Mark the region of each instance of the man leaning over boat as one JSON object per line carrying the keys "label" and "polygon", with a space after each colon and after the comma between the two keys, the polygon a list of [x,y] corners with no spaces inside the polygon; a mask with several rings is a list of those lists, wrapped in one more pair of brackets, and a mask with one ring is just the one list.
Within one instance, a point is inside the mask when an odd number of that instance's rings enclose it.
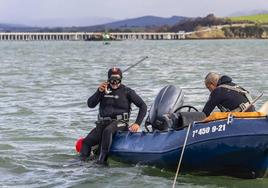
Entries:
{"label": "man leaning over boat", "polygon": [[210,92],[210,96],[203,109],[203,112],[207,115],[205,116],[209,116],[216,106],[223,112],[229,112],[227,111],[237,112],[241,112],[247,109],[246,111],[248,112],[255,111],[255,107],[251,104],[252,99],[248,91],[243,88],[232,82],[232,78],[228,76],[224,75],[222,77],[219,73],[209,72],[205,78],[205,85]]}

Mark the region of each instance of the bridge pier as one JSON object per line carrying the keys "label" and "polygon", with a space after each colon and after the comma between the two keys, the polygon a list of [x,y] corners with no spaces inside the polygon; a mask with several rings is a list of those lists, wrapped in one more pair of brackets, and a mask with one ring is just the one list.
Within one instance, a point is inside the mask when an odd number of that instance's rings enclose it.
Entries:
{"label": "bridge pier", "polygon": [[[63,32],[55,33],[43,33],[31,32],[33,33],[27,32],[0,32],[0,41],[8,40],[9,41],[18,41],[16,40],[23,41],[33,40],[40,41],[63,41],[67,40],[74,41],[78,41],[89,40],[95,38],[101,38],[102,34],[103,33],[89,33],[85,32],[77,33],[67,33]],[[110,37],[117,40],[178,40],[185,39],[185,37],[186,33],[182,32],[174,33],[135,33],[131,32],[133,33],[110,33]]]}

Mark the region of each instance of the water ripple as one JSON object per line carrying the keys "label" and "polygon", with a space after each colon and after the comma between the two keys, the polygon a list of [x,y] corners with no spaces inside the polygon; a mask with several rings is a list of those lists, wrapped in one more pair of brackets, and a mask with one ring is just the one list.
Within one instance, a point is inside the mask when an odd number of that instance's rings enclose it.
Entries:
{"label": "water ripple", "polygon": [[[234,80],[256,95],[263,91],[268,91],[268,67],[268,40],[233,40],[199,41],[128,41],[114,42],[110,45],[104,45],[100,42],[0,42],[0,167],[0,187],[115,187],[171,187],[174,173],[151,167],[141,166],[133,166],[111,161],[111,168],[98,169],[90,162],[77,165],[69,165],[78,156],[74,150],[74,144],[76,139],[87,134],[94,125],[98,111],[90,111],[87,106],[87,98],[95,92],[100,82],[107,80],[107,71],[110,67],[119,66],[124,70],[144,57],[149,56],[145,61],[124,74],[123,83],[135,89],[137,93],[143,97],[146,103],[150,106],[159,90],[169,84],[184,88],[185,98],[185,104],[191,104],[201,110],[209,94],[203,84],[204,77],[210,70],[230,75]],[[190,175],[183,175],[178,178],[178,187],[252,187],[267,187],[267,180],[248,181],[246,182],[227,177],[202,177]],[[258,108],[267,99],[267,93],[257,103]],[[138,109],[134,107],[131,117],[134,121]]]}

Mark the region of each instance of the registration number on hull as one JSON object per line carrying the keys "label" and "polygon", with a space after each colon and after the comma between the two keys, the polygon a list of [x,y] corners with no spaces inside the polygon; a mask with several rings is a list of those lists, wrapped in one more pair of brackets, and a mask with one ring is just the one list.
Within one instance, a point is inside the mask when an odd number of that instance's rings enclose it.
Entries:
{"label": "registration number on hull", "polygon": [[213,133],[217,132],[221,132],[226,130],[226,124],[221,124],[219,125],[215,125],[211,127],[207,127],[198,129],[192,131],[192,138],[197,137],[195,136],[200,136]]}

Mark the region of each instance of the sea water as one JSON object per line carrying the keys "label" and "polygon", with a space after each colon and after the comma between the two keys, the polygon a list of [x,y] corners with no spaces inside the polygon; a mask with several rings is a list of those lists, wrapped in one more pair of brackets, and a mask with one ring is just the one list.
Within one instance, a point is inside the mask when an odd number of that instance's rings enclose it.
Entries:
{"label": "sea water", "polygon": [[[0,187],[116,187],[150,187],[154,188],[171,187],[176,173],[153,167],[129,165],[110,160],[110,168],[98,168],[90,163],[72,164],[77,155],[74,149],[74,144],[76,139],[87,134],[94,126],[98,111],[88,109],[86,101],[97,89],[99,84],[107,79],[107,70],[114,66],[118,66],[123,70],[136,63],[146,56],[150,57],[123,74],[123,83],[136,91],[150,107],[155,97],[161,88],[171,84],[183,89],[185,96],[184,104],[193,105],[201,111],[210,93],[204,87],[204,78],[208,72],[213,71],[231,76],[234,82],[249,90],[255,97],[264,91],[264,96],[256,103],[258,109],[268,98],[268,40],[192,40],[170,41],[140,41],[114,41],[109,45],[105,45],[101,42],[65,42],[61,41],[53,42],[36,41],[30,42],[0,41]],[[199,188],[226,187],[268,187],[268,179],[246,180],[222,176],[200,176],[188,174],[178,176],[177,187],[186,188],[190,187]],[[135,121],[138,109],[133,106],[131,122]]]}

